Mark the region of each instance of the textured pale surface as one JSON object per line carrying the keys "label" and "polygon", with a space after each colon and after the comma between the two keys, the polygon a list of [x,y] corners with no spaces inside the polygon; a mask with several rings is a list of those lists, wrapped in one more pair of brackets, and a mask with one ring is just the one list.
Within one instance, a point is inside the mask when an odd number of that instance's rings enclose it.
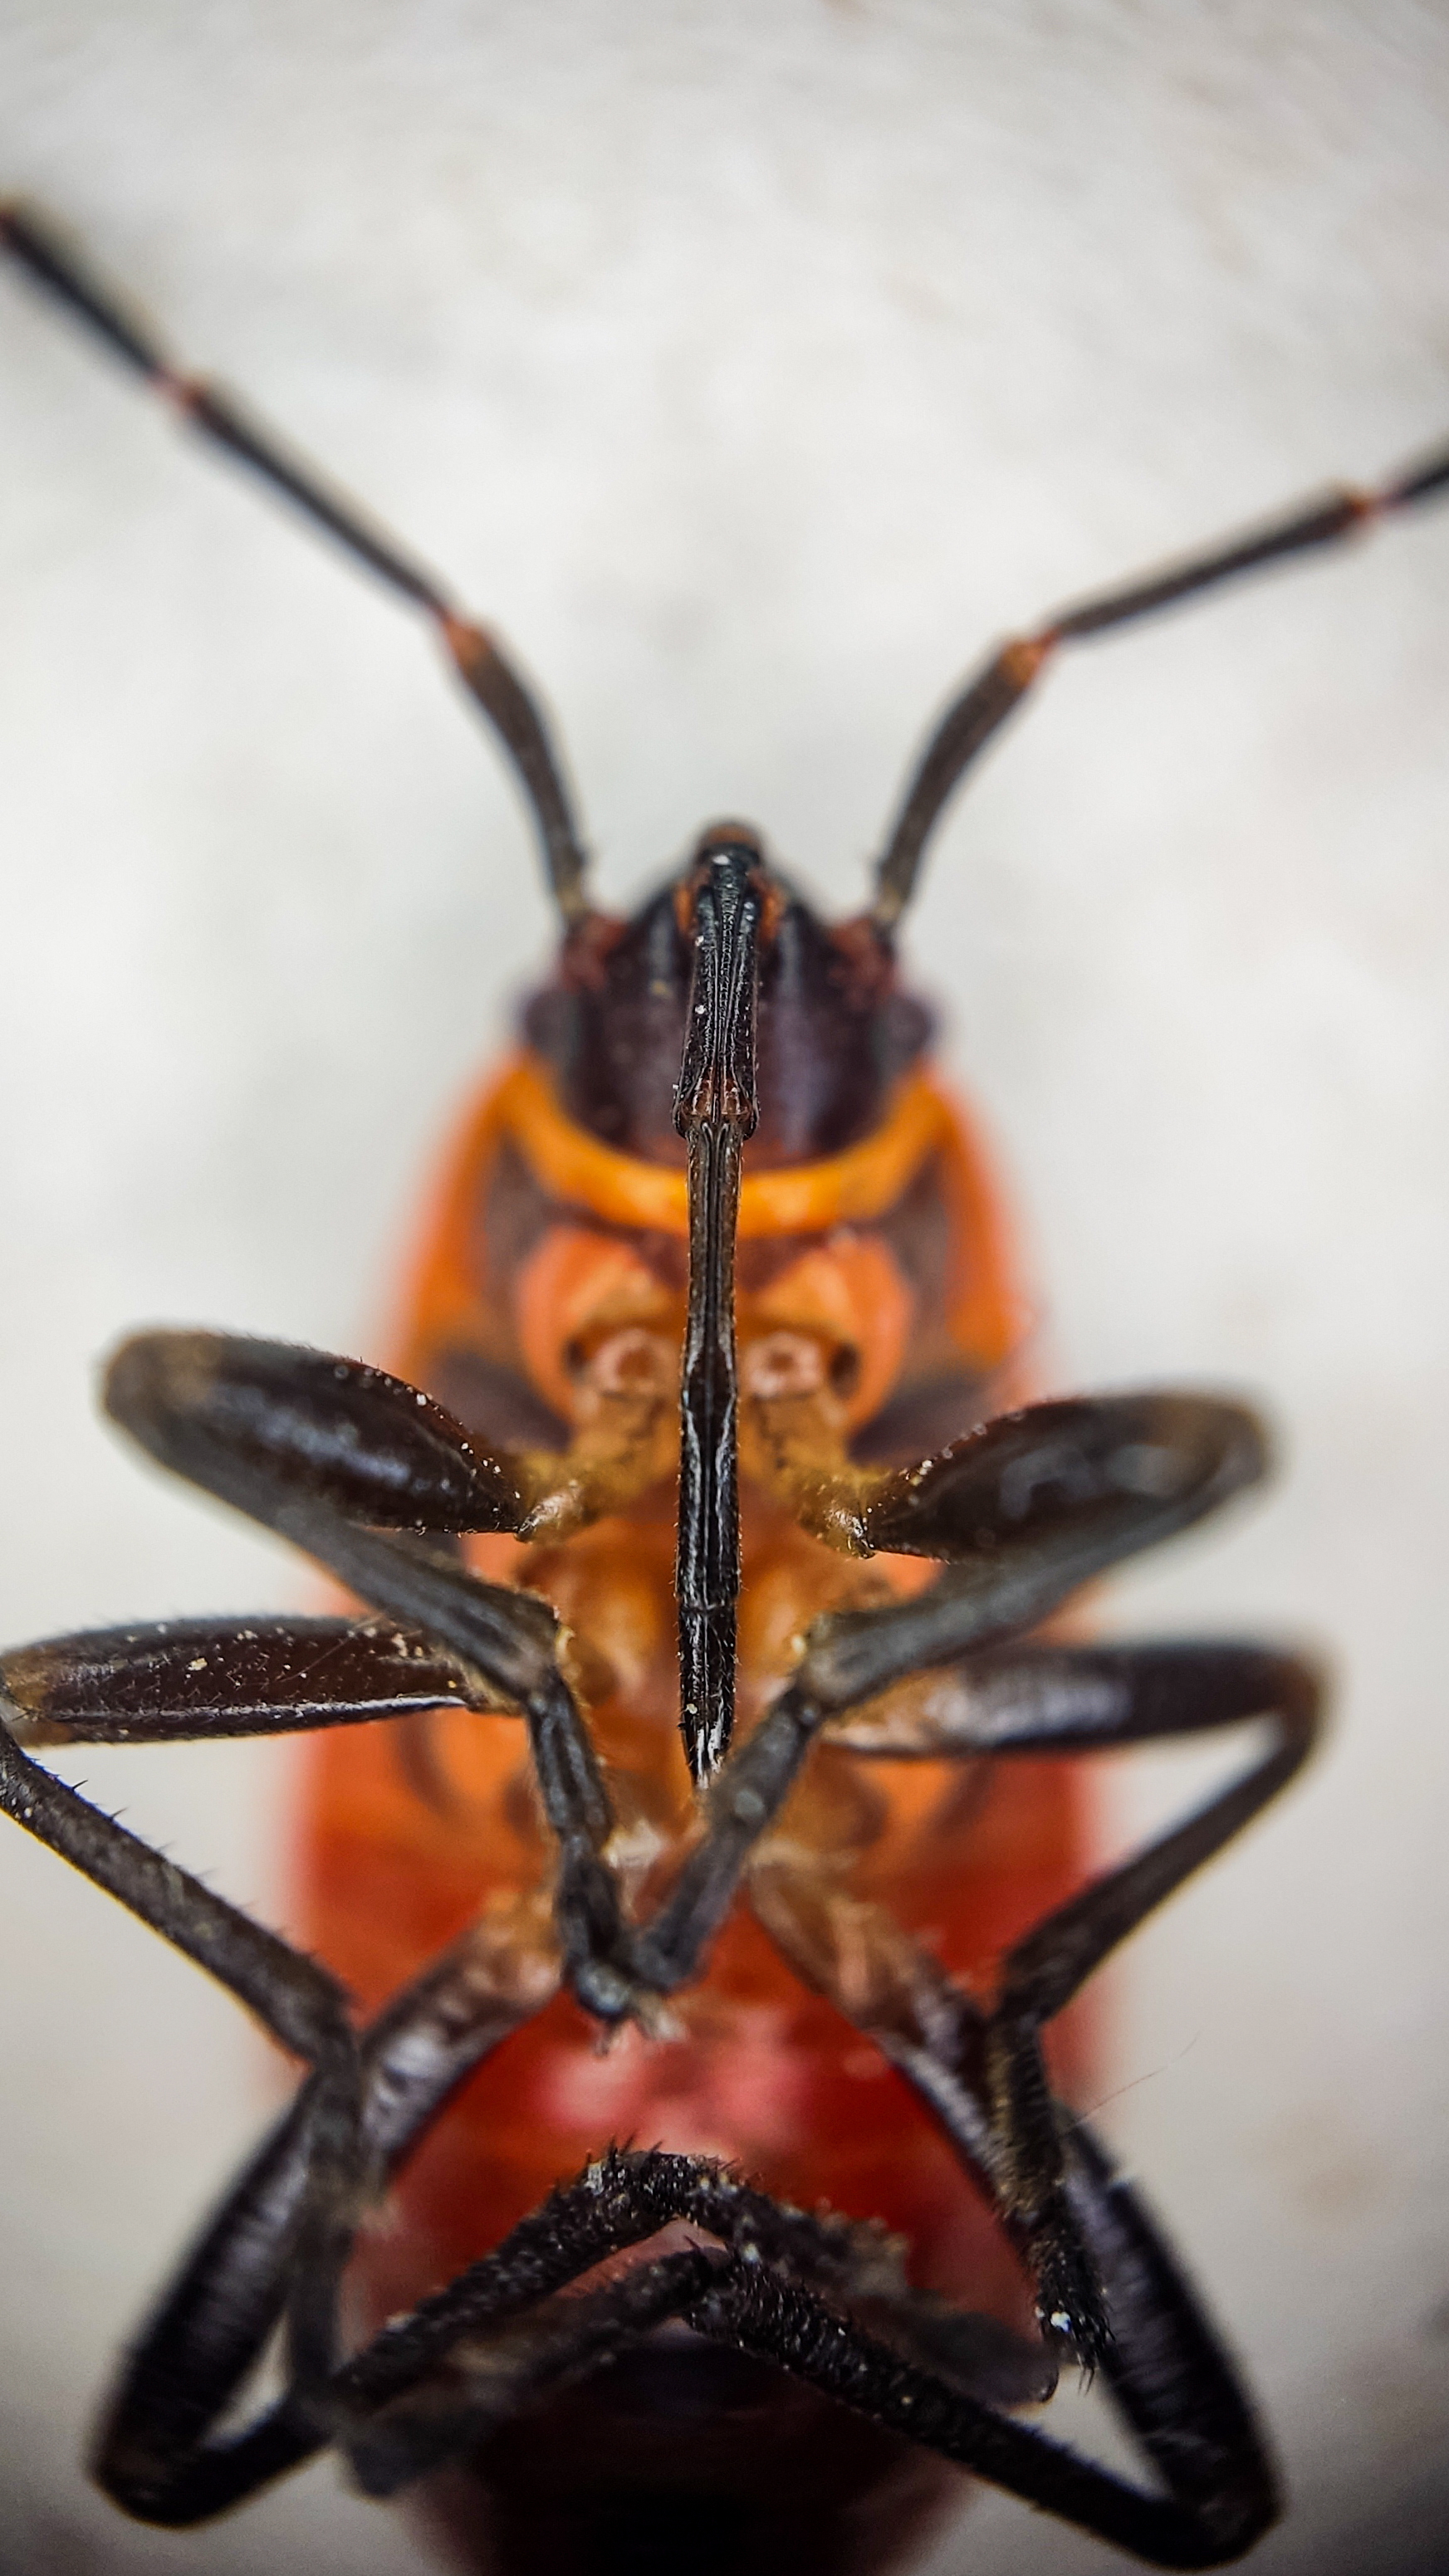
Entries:
{"label": "textured pale surface", "polygon": [[[758,817],[781,853],[844,905],[929,710],[988,637],[1051,603],[1343,473],[1381,468],[1449,428],[1449,29],[1433,8],[913,6],[266,6],[11,0],[0,35],[0,172],[63,215],[174,331],[367,497],[513,637],[562,720],[609,891],[636,888],[717,810]],[[1118,1983],[1110,2127],[1170,2212],[1253,2370],[1290,2466],[1297,2512],[1254,2562],[1266,2571],[1424,2571],[1441,2562],[1446,2442],[1445,1716],[1438,1574],[1443,1552],[1449,511],[1063,667],[942,834],[912,942],[1014,1171],[1049,1298],[1051,1375],[1086,1385],[1171,1374],[1263,1389],[1286,1430],[1287,1472],[1270,1507],[1136,1582],[1113,1619],[1241,1626],[1331,1640],[1344,1679],[1339,1735],[1310,1786],[1140,1941]],[[272,1552],[133,1470],[87,1410],[93,1358],[128,1321],[193,1318],[373,1349],[422,1163],[547,936],[512,788],[406,619],[227,473],[189,452],[96,355],[0,278],[4,885],[3,1632],[299,1599],[304,1579]],[[266,2069],[230,2007],[44,1855],[7,1833],[3,1853],[3,2568],[401,2571],[417,2563],[404,2532],[340,2498],[331,2470],[194,2540],[133,2533],[87,2492],[73,2465],[103,2361],[266,2107]],[[91,1759],[97,1793],[265,1913],[281,1905],[287,1757],[243,1751]],[[986,2498],[948,2558],[983,2572],[1089,2570],[1109,2555]],[[1150,1811],[1136,1766],[1120,1823]]]}

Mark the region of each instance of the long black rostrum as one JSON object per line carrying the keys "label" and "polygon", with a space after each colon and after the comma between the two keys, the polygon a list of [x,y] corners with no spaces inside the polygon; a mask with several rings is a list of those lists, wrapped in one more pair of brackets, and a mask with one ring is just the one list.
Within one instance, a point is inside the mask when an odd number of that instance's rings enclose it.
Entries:
{"label": "long black rostrum", "polygon": [[755,1028],[760,900],[751,882],[759,851],[747,841],[731,837],[707,849],[696,894],[694,963],[675,1123],[688,1144],[689,1286],[681,1397],[681,1444],[676,1589],[678,1602],[681,1728],[693,1777],[704,1781],[719,1766],[730,1741],[734,1711],[737,1599],[740,1587],[734,1267],[742,1147],[757,1119]]}

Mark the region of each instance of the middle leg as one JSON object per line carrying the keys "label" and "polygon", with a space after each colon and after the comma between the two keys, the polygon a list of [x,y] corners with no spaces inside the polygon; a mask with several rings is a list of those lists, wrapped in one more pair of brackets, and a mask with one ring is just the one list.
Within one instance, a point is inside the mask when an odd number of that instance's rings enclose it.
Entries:
{"label": "middle leg", "polygon": [[844,1958],[873,1960],[880,1993],[870,2004],[858,1979],[850,2009],[953,2129],[1033,2272],[1041,2327],[1094,2366],[1104,2356],[1112,2325],[1073,2213],[1063,2127],[1042,2060],[1041,2031],[1121,1942],[1288,1784],[1310,1751],[1319,1725],[1320,1681],[1303,1660],[1252,1645],[1182,1643],[1094,1648],[1022,1646],[931,1674],[833,1722],[825,1742],[870,1758],[1083,1753],[1212,1731],[1255,1717],[1267,1723],[1270,1741],[1257,1760],[1182,1823],[1148,1843],[1035,1926],[1002,1960],[991,2010],[963,2018],[955,2006],[928,2002],[914,1950],[890,1919],[759,1847],[751,1872],[751,1901],[802,1976],[835,1994]]}

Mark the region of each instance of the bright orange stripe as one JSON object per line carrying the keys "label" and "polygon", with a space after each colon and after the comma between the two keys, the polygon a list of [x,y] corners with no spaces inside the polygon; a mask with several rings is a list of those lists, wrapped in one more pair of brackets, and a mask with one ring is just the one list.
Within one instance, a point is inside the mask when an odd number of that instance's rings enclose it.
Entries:
{"label": "bright orange stripe", "polygon": [[[873,1220],[894,1205],[928,1154],[951,1130],[950,1112],[932,1084],[919,1075],[903,1083],[886,1121],[858,1144],[829,1159],[743,1174],[738,1229],[741,1238],[826,1231],[834,1225]],[[622,1226],[688,1237],[688,1198],[685,1172],[618,1153],[579,1127],[564,1114],[546,1074],[535,1060],[524,1057],[504,1080],[496,1097],[497,1115],[551,1195]]]}

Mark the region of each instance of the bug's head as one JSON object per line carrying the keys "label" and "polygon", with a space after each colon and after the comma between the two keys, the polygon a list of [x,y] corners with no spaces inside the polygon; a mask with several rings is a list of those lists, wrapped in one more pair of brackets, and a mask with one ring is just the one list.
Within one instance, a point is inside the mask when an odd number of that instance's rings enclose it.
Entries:
{"label": "bug's head", "polygon": [[617,1150],[644,1159],[677,1163],[685,1158],[674,1112],[694,964],[696,891],[719,855],[747,855],[761,906],[757,1019],[759,1119],[749,1150],[755,1167],[810,1161],[836,1154],[878,1126],[895,1083],[930,1043],[931,1023],[926,1007],[898,985],[892,947],[868,916],[827,924],[772,865],[752,827],[729,819],[706,828],[684,865],[627,920],[589,911],[565,939],[554,977],[525,1007],[527,1043],[548,1065],[567,1116]]}

